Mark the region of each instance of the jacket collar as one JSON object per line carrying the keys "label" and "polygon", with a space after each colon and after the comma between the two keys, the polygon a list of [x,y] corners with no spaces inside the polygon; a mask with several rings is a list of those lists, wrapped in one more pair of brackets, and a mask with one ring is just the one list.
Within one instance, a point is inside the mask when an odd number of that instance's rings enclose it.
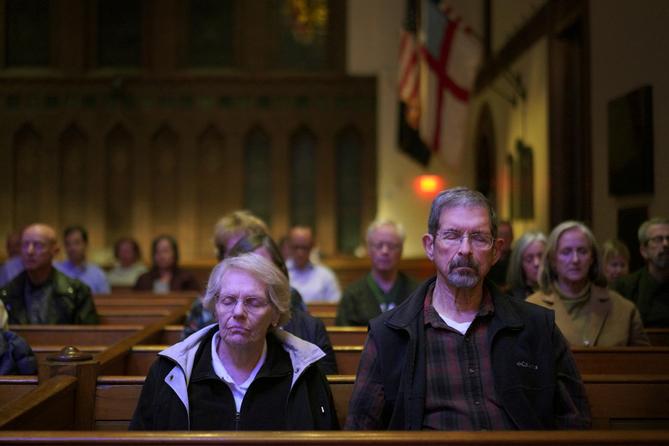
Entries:
{"label": "jacket collar", "polygon": [[[276,329],[272,333],[281,344],[282,347],[289,355],[293,369],[293,378],[291,386],[293,385],[306,368],[325,356],[325,353],[317,346],[301,339],[281,329]],[[169,358],[177,364],[183,371],[187,382],[189,381],[193,371],[194,360],[199,346],[212,331],[217,329],[217,324],[214,323],[199,330],[180,342],[160,352],[159,355]]]}
{"label": "jacket collar", "polygon": [[[410,324],[421,314],[425,297],[429,289],[436,281],[436,276],[433,277],[422,283],[414,293],[395,309],[391,313],[385,323],[391,328],[407,330]],[[495,328],[499,329],[505,327],[518,329],[523,327],[523,323],[521,317],[509,302],[509,297],[505,295],[491,282],[485,279],[483,287],[488,289],[491,295],[495,314]]]}

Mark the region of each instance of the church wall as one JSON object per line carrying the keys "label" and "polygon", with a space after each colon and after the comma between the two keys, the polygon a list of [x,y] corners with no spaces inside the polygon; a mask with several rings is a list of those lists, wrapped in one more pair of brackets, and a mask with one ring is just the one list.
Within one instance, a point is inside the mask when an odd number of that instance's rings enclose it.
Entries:
{"label": "church wall", "polygon": [[[617,235],[617,213],[619,209],[642,206],[647,206],[649,215],[669,217],[669,176],[665,173],[669,162],[669,61],[666,50],[669,46],[669,33],[666,26],[669,21],[669,3],[663,0],[649,0],[641,2],[631,2],[623,0],[601,1],[592,0],[590,4],[591,61],[592,109],[593,186],[593,212],[594,230],[600,241]],[[652,85],[655,194],[618,197],[609,194],[608,173],[608,147],[607,106],[608,102],[644,85]]]}

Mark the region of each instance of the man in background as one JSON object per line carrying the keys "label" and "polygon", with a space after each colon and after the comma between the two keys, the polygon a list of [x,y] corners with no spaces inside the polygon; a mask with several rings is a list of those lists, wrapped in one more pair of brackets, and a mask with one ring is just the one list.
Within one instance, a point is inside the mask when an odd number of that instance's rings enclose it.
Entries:
{"label": "man in background", "polygon": [[88,244],[88,235],[86,230],[81,226],[70,226],[64,230],[64,241],[67,260],[56,262],[55,267],[70,277],[77,279],[89,286],[93,294],[110,294],[110,288],[105,273],[96,265],[86,261],[86,252]]}
{"label": "man in background", "polygon": [[89,287],[78,280],[69,277],[54,268],[52,263],[59,250],[54,229],[44,224],[33,224],[24,229],[21,239],[21,257],[25,270],[4,287],[0,289],[0,298],[4,303],[8,313],[10,324],[98,324],[98,317]]}
{"label": "man in background", "polygon": [[640,227],[638,233],[641,254],[647,264],[632,274],[622,277],[615,282],[612,288],[635,303],[640,312],[645,327],[669,327],[669,218],[657,217],[644,222]]}
{"label": "man in background", "polygon": [[313,234],[311,228],[304,226],[295,226],[290,230],[289,239],[292,256],[287,263],[290,279],[290,285],[300,293],[305,302],[339,302],[341,295],[340,288],[335,274],[326,266],[312,263],[310,257],[314,244]]}
{"label": "man in background", "polygon": [[415,290],[418,283],[399,270],[399,263],[402,255],[405,232],[401,225],[391,220],[378,220],[371,223],[367,230],[366,240],[368,253],[371,261],[371,271],[363,278],[349,285],[344,292],[337,310],[336,324],[342,326],[366,326],[369,320],[398,305]]}
{"label": "man in background", "polygon": [[6,242],[7,259],[0,267],[0,287],[1,287],[10,282],[16,276],[23,271],[23,265],[21,259],[21,233],[20,232],[14,232],[7,235]]}

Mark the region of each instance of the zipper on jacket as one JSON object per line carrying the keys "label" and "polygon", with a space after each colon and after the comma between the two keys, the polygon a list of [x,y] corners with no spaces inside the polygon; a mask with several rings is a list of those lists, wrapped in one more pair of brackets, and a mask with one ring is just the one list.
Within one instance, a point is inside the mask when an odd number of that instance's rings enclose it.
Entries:
{"label": "zipper on jacket", "polygon": [[235,431],[239,431],[240,413],[241,412],[236,412],[235,419]]}

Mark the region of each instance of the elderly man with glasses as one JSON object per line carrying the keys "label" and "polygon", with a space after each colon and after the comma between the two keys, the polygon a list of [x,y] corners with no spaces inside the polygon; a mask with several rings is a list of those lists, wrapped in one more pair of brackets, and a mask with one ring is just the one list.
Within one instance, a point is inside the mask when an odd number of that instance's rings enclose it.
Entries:
{"label": "elderly man with glasses", "polygon": [[414,291],[418,284],[405,274],[399,271],[399,263],[402,253],[405,234],[403,226],[391,220],[376,220],[368,227],[366,239],[368,252],[371,262],[371,271],[361,279],[347,287],[338,306],[336,324],[340,326],[366,326],[371,319],[397,306]]}
{"label": "elderly man with glasses", "polygon": [[639,228],[638,235],[641,255],[645,259],[646,265],[632,274],[622,277],[615,282],[612,288],[620,294],[634,302],[639,310],[645,327],[669,327],[669,218],[657,217],[644,222]]}
{"label": "elderly man with glasses", "polygon": [[347,429],[438,430],[568,429],[587,428],[590,424],[590,415],[584,387],[567,344],[556,325],[551,311],[502,294],[485,279],[493,264],[499,259],[502,240],[498,238],[495,212],[483,194],[464,188],[455,188],[441,192],[433,202],[423,243],[426,254],[436,267],[437,275],[425,282],[399,306],[372,320],[352,393],[346,425]]}

